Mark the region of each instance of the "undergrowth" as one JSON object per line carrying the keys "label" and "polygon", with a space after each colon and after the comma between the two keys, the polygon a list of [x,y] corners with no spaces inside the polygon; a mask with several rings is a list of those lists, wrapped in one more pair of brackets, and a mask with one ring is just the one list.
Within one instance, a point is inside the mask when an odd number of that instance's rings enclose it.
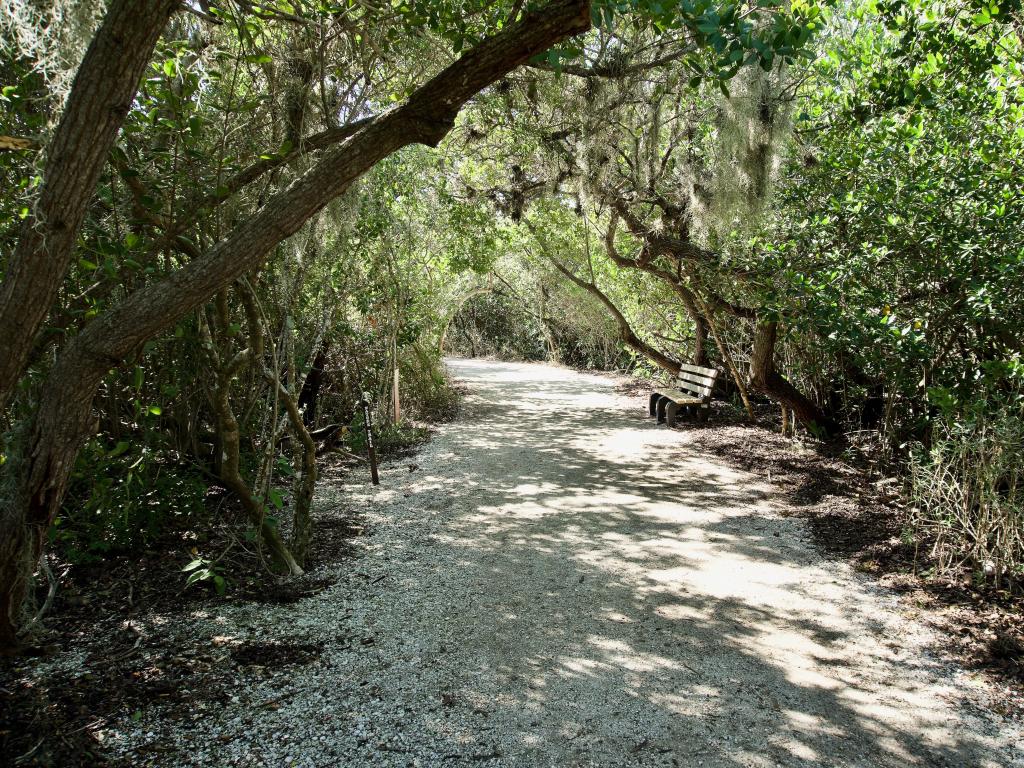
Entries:
{"label": "undergrowth", "polygon": [[1021,457],[1024,450],[1024,416],[1019,406],[976,416],[973,420],[941,423],[929,451],[920,450],[911,463],[910,485],[913,504],[909,523],[932,542],[932,552],[939,573],[968,567],[978,579],[992,580],[997,587],[1021,582],[1024,571],[1024,480]]}

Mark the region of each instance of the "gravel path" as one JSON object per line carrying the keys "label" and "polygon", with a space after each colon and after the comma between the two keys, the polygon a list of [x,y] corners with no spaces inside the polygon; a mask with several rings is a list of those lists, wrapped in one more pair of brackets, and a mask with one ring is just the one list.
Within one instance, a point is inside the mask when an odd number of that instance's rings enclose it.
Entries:
{"label": "gravel path", "polygon": [[460,420],[444,427],[418,457],[385,467],[378,490],[354,476],[324,480],[319,503],[321,516],[361,513],[368,523],[356,559],[336,567],[338,584],[292,606],[233,605],[192,616],[178,631],[199,638],[323,643],[323,652],[309,663],[277,668],[249,667],[226,706],[198,703],[190,721],[170,721],[156,707],[107,731],[107,743],[137,765],[350,766],[1024,766],[1017,729],[963,703],[972,679],[927,657],[928,636],[904,605],[843,564],[826,560],[812,547],[802,522],[789,517],[769,486],[688,448],[686,431],[658,428],[643,416],[638,399],[615,394],[613,380],[548,366],[453,360],[450,367],[471,388]]}

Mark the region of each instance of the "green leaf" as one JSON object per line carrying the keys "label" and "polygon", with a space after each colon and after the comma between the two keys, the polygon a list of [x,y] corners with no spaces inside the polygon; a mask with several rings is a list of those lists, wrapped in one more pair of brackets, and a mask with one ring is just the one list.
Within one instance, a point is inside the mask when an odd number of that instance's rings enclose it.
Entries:
{"label": "green leaf", "polygon": [[130,448],[130,444],[125,441],[119,441],[114,448],[107,455],[108,458],[113,458],[122,455]]}
{"label": "green leaf", "polygon": [[187,564],[181,571],[186,572],[192,571],[204,565],[206,561],[202,559],[195,559]]}
{"label": "green leaf", "polygon": [[171,77],[175,77],[177,70],[177,65],[175,59],[167,59],[163,64],[163,71],[166,76]]}
{"label": "green leaf", "polygon": [[284,502],[282,493],[277,488],[271,488],[268,493],[268,498],[275,508],[279,510],[283,508]]}

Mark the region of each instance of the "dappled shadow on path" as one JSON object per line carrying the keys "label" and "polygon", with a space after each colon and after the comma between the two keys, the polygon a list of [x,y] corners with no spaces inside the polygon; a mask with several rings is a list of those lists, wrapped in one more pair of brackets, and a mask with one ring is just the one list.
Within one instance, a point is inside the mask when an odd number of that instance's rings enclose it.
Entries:
{"label": "dappled shadow on path", "polygon": [[[450,667],[448,702],[416,713],[416,727],[444,736],[451,706],[468,706],[481,723],[475,751],[515,765],[841,765],[998,765],[982,735],[964,728],[928,660],[902,647],[898,617],[880,608],[881,600],[844,568],[822,560],[808,543],[801,523],[773,515],[771,493],[753,479],[686,450],[685,436],[645,421],[641,411],[626,412],[607,381],[544,367],[456,361],[453,369],[473,390],[457,429],[451,430],[433,474],[420,479],[408,501],[422,495],[422,513],[444,519],[435,532],[437,559],[412,546],[394,548],[389,560],[406,563],[396,592],[382,595],[381,612],[399,611],[425,662]],[[463,601],[445,607],[444,621],[415,607],[440,579]]]}

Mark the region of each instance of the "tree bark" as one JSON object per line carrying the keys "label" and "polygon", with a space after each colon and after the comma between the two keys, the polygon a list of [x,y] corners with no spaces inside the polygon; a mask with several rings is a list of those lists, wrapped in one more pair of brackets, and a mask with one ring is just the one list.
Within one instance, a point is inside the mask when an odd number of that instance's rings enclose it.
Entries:
{"label": "tree bark", "polygon": [[293,487],[293,525],[289,548],[299,565],[305,567],[313,534],[312,504],[318,475],[316,463],[316,445],[303,420],[295,399],[285,386],[268,369],[264,374],[272,384],[276,384],[279,395],[286,409],[295,443],[293,450],[293,464],[295,468]]}
{"label": "tree bark", "polygon": [[[633,265],[659,275],[669,282],[688,290],[681,280],[670,272],[658,269],[652,262],[653,258],[660,255],[669,257],[678,264],[714,266],[718,261],[718,254],[695,245],[689,238],[676,237],[660,230],[651,230],[632,212],[624,199],[605,193],[604,198],[616,213],[626,224],[629,231],[643,243],[640,254],[633,260]],[[756,313],[754,309],[732,303],[710,291],[705,286],[704,290],[709,311],[723,310],[737,317],[755,319]],[[686,297],[680,292],[681,298],[686,301]]]}
{"label": "tree bark", "polygon": [[434,146],[451,130],[458,113],[469,99],[519,65],[567,37],[587,30],[590,25],[590,0],[555,0],[484,40],[414,92],[405,102],[374,118],[342,144],[326,152],[317,164],[270,200],[208,252],[171,275],[128,296],[121,304],[92,321],[63,351],[42,388],[37,415],[30,428],[23,458],[18,463],[18,490],[0,514],[0,647],[15,646],[19,613],[27,581],[43,549],[46,532],[60,506],[77,452],[92,430],[92,399],[103,377],[144,344],[247,271],[259,267],[273,248],[379,161],[404,146],[417,142]]}
{"label": "tree bark", "polygon": [[692,364],[699,366],[708,367],[708,359],[706,347],[708,332],[707,323],[702,315],[698,313],[690,315],[695,329],[694,350],[692,358]]}
{"label": "tree bark", "polygon": [[65,108],[48,149],[39,198],[22,226],[18,242],[10,257],[0,289],[0,407],[2,411],[27,364],[38,333],[56,297],[74,253],[77,236],[96,185],[158,39],[180,0],[113,0],[79,67]]}
{"label": "tree bark", "polygon": [[791,411],[794,417],[810,431],[818,437],[831,437],[840,432],[837,422],[803,394],[775,369],[775,349],[777,337],[778,323],[774,321],[759,320],[757,324],[751,357],[750,388],[769,397]]}

